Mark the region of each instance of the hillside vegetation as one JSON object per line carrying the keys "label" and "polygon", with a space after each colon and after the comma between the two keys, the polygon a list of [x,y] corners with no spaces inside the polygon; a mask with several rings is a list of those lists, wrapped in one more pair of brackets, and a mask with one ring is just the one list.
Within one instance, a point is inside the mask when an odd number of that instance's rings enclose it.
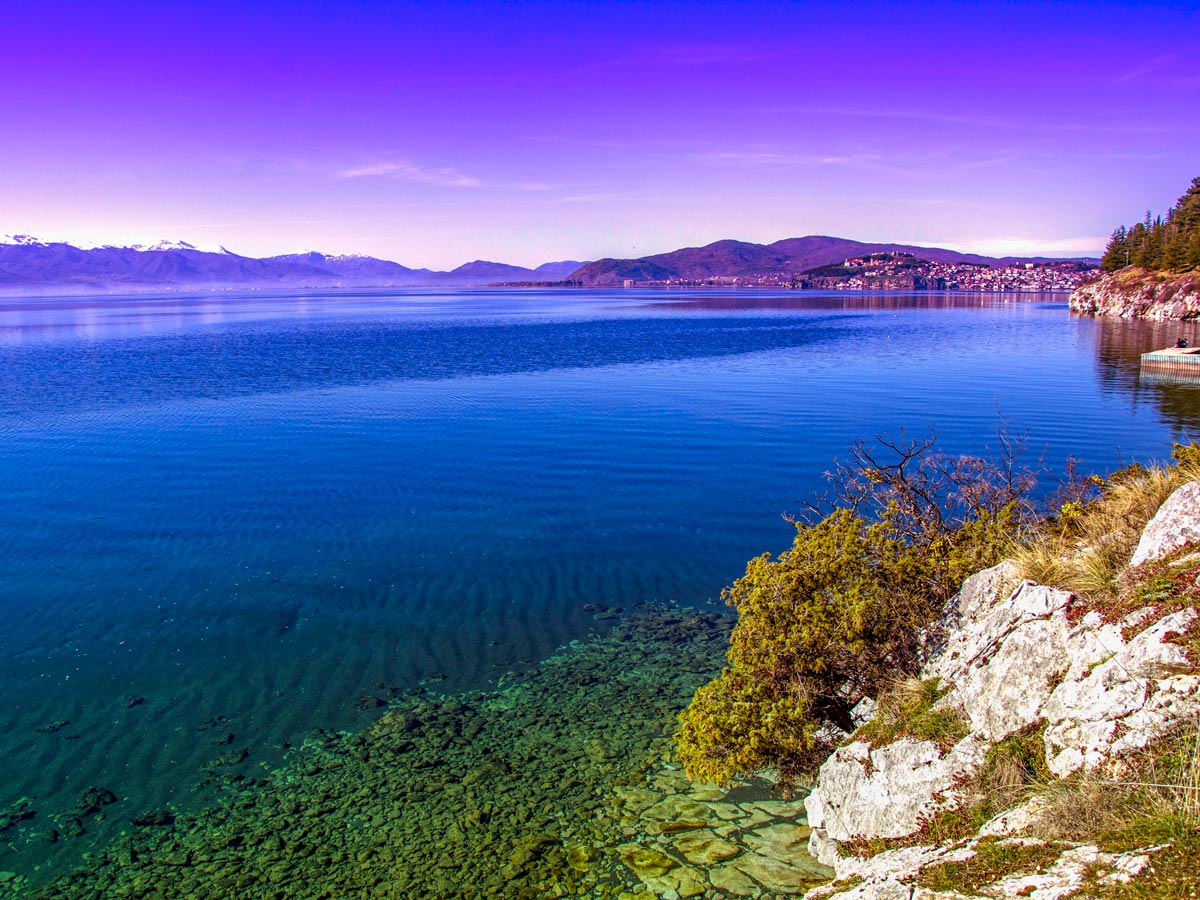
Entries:
{"label": "hillside vegetation", "polygon": [[1200,177],[1196,177],[1165,217],[1159,216],[1152,219],[1148,210],[1144,220],[1129,227],[1121,226],[1113,234],[1102,258],[1101,269],[1106,272],[1113,272],[1130,266],[1153,271],[1186,272],[1200,267]]}

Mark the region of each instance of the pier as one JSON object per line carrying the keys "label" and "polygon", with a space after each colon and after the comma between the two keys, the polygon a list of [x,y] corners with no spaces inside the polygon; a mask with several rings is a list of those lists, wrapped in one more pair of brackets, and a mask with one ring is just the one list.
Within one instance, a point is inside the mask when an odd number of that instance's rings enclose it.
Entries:
{"label": "pier", "polygon": [[1200,347],[1173,347],[1141,354],[1141,375],[1149,380],[1200,384]]}

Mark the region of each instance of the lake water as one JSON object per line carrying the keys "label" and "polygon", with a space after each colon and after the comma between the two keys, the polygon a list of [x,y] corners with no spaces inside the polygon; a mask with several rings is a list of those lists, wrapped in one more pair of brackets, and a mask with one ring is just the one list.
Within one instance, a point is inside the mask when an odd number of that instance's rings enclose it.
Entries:
{"label": "lake water", "polygon": [[90,822],[88,838],[47,844],[36,837],[89,787],[111,788],[130,810],[202,801],[205,765],[231,749],[248,751],[247,766],[273,762],[314,728],[360,728],[377,715],[374,704],[422,683],[448,691],[487,686],[608,625],[596,606],[629,608],[644,600],[713,603],[751,555],[786,548],[791,532],[781,516],[821,487],[821,475],[855,438],[890,430],[938,431],[944,451],[980,453],[992,442],[1001,413],[1055,469],[1071,454],[1096,471],[1158,458],[1200,431],[1200,387],[1140,383],[1138,353],[1198,334],[1196,327],[1072,318],[1062,296],[834,295],[758,292],[478,291],[260,293],[0,300],[0,809],[38,811],[5,831],[0,868],[69,865],[117,827]]}

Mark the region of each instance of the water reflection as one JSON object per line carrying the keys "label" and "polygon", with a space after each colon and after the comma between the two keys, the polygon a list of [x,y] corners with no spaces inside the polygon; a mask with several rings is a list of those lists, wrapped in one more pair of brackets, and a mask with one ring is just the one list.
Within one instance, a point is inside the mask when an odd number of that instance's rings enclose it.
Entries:
{"label": "water reflection", "polygon": [[[1165,322],[1105,318],[1094,320],[1097,341],[1098,375],[1104,388],[1130,397],[1135,406],[1150,403],[1157,409],[1178,440],[1189,440],[1200,428],[1200,385],[1183,383],[1142,376],[1140,370],[1141,354],[1174,345],[1178,338],[1186,338],[1194,347],[1200,339],[1200,322]],[[1087,327],[1088,317],[1078,317]]]}

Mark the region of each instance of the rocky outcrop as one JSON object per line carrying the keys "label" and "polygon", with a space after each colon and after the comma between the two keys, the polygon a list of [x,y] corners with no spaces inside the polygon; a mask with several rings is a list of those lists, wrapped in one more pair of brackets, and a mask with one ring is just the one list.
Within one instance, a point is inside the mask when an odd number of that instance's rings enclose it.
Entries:
{"label": "rocky outcrop", "polygon": [[[972,778],[985,764],[991,749],[1017,733],[1040,743],[1046,768],[1060,779],[1080,771],[1108,770],[1200,717],[1200,674],[1183,640],[1200,616],[1196,608],[1148,606],[1122,616],[1107,616],[1098,608],[1084,612],[1071,593],[1028,581],[1016,583],[1015,567],[1006,563],[968,578],[927,639],[930,651],[919,678],[936,679],[944,692],[936,706],[958,711],[970,724],[970,733],[947,751],[934,742],[905,736],[881,747],[859,738],[838,749],[824,764],[808,801],[811,855],[836,870],[839,881],[809,893],[810,900],[878,900],[895,897],[949,900],[974,894],[930,890],[922,885],[930,868],[964,862],[999,842],[1012,842],[1017,857],[1027,846],[1032,862],[979,889],[986,896],[1066,897],[1079,889],[1087,872],[1112,880],[1128,880],[1145,866],[1158,848],[1104,854],[1097,846],[1039,841],[1023,835],[1042,815],[1046,800],[1037,795],[995,815],[977,833],[945,845],[921,839],[925,825],[941,812],[962,806]],[[1133,563],[1162,559],[1200,539],[1200,481],[1174,491],[1145,529]],[[872,856],[860,855],[869,841],[894,847]]]}
{"label": "rocky outcrop", "polygon": [[1131,565],[1136,566],[1164,557],[1186,545],[1200,543],[1200,481],[1180,487],[1170,495],[1144,529],[1142,535],[1130,561]]}
{"label": "rocky outcrop", "polygon": [[[1186,609],[1158,619],[1127,642],[1109,631],[1111,642],[1107,649],[1099,641],[1094,645],[1111,651],[1107,658],[1079,674],[1079,679],[1068,679],[1057,687],[1039,713],[1049,723],[1044,736],[1048,766],[1060,778],[1082,769],[1093,769],[1146,747],[1181,723],[1200,715],[1200,679],[1182,647],[1169,639],[1186,632],[1198,616],[1195,609]],[[1094,628],[1094,622],[1081,627]]]}
{"label": "rocky outcrop", "polygon": [[1140,269],[1125,269],[1117,272],[1105,274],[1085,283],[1072,292],[1069,303],[1072,312],[1089,315],[1160,320],[1180,320],[1200,317],[1200,272],[1178,275],[1158,273]]}
{"label": "rocky outcrop", "polygon": [[806,800],[810,826],[823,832],[822,837],[844,842],[862,836],[889,838],[903,837],[919,829],[922,823],[960,799],[954,788],[964,775],[975,770],[983,760],[986,743],[973,735],[965,738],[943,755],[937,743],[905,738],[878,749],[860,740],[839,748],[821,768],[819,783]]}

